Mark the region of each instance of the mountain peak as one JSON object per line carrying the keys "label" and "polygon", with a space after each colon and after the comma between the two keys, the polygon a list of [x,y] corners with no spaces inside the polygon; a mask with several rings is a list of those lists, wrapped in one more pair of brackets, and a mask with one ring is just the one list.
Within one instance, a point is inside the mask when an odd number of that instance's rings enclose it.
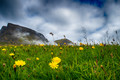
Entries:
{"label": "mountain peak", "polygon": [[8,44],[9,40],[11,44],[11,42],[16,43],[21,43],[26,42],[24,40],[31,42],[29,41],[36,41],[34,40],[39,41],[43,43],[49,42],[48,41],[44,36],[44,35],[33,30],[26,27],[21,26],[16,24],[8,23],[7,26],[3,26],[0,31],[0,42],[7,42]]}

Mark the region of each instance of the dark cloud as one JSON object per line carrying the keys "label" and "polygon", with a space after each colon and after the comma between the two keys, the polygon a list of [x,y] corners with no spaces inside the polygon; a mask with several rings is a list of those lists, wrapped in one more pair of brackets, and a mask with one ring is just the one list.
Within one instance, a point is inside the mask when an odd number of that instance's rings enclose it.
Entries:
{"label": "dark cloud", "polygon": [[20,0],[0,0],[0,16],[6,19],[16,19],[22,16],[20,16],[21,14],[21,10],[20,12],[21,8],[21,4]]}
{"label": "dark cloud", "polygon": [[108,0],[73,0],[71,1],[79,2],[81,4],[87,4],[95,6],[102,8],[104,5],[104,3]]}

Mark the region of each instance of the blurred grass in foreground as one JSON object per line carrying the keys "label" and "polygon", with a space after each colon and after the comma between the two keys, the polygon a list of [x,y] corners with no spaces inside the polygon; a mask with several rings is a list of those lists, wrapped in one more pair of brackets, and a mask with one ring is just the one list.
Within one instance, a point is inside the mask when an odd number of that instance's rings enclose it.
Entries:
{"label": "blurred grass in foreground", "polygon": [[[41,80],[39,79],[46,80],[57,80],[55,79],[62,80],[86,80],[114,80],[119,80],[120,78],[120,46],[118,45],[101,45],[103,46],[98,45],[90,46],[91,45],[72,46],[62,45],[64,46],[46,45],[7,45],[3,46],[0,46],[0,80]],[[61,60],[56,68],[52,68],[49,64],[54,57],[57,57],[61,59]],[[21,63],[22,66],[17,66],[14,62],[19,60],[22,60],[24,64]]]}

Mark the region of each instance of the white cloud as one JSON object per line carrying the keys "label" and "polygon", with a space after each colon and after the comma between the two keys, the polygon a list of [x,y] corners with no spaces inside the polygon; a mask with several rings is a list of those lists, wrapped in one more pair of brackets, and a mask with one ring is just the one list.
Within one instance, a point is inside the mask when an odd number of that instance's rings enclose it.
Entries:
{"label": "white cloud", "polygon": [[[50,31],[51,30],[54,34],[55,32],[56,37],[55,35],[55,39],[59,39],[58,38],[59,35],[59,38],[63,38],[63,34],[64,35],[68,36],[66,37],[74,41],[77,41],[81,36],[82,38],[81,33],[82,35],[81,31],[81,27],[86,27],[86,30],[89,32],[95,31],[98,28],[102,27],[104,23],[105,20],[101,13],[103,12],[101,11],[97,8],[96,7],[88,6],[87,7],[83,5],[81,6],[79,7],[81,8],[74,9],[76,8],[71,8],[65,7],[52,9],[51,12],[52,18],[50,17],[52,20],[55,19],[54,22],[50,21],[52,22],[49,21],[49,25],[48,23],[46,27],[48,30],[46,31]],[[64,21],[62,25],[61,21],[60,23],[56,22],[55,20]],[[61,22],[61,25],[58,24],[60,24]]]}
{"label": "white cloud", "polygon": [[[56,39],[64,38],[63,37],[63,35],[66,35],[66,37],[73,41],[77,41],[79,38],[83,37],[81,32],[79,31],[81,31],[81,27],[86,27],[86,29],[88,32],[93,31],[102,26],[104,22],[104,17],[99,13],[103,13],[99,9],[95,7],[89,6],[85,7],[87,6],[81,5],[83,6],[79,6],[81,7],[76,9],[74,7],[72,8],[66,7],[50,8],[51,9],[47,14],[47,18],[52,19],[47,22],[45,17],[44,16],[40,16],[38,15],[30,17],[26,14],[25,13],[24,20],[19,21],[21,22],[16,22],[16,24],[17,24],[28,27],[37,31],[39,31],[45,35],[49,40],[53,40],[52,39],[49,34],[49,32],[53,32],[55,34],[54,37]],[[31,5],[35,5],[36,3],[34,4],[30,3]]]}

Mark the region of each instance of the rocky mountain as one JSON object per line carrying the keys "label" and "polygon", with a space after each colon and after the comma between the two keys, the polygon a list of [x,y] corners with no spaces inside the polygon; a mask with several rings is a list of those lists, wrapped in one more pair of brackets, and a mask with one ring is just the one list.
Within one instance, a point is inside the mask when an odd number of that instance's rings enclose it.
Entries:
{"label": "rocky mountain", "polygon": [[28,44],[32,42],[32,43],[37,42],[45,43],[49,41],[44,37],[44,35],[33,30],[25,27],[10,23],[8,23],[7,26],[3,26],[0,31],[0,42],[9,43],[15,43],[19,44],[23,43],[24,44]]}
{"label": "rocky mountain", "polygon": [[73,42],[68,39],[64,38],[65,39],[55,40],[54,42],[61,45],[65,45],[74,44]]}

